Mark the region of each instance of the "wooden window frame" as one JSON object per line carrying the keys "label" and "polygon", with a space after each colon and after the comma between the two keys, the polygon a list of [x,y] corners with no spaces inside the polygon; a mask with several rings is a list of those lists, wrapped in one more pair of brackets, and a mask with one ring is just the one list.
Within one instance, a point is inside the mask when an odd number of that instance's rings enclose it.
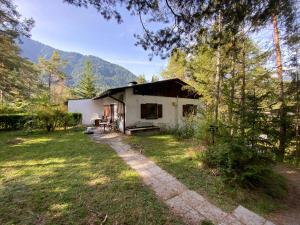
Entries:
{"label": "wooden window frame", "polygon": [[[149,120],[162,118],[163,116],[163,108],[162,104],[152,103],[148,103],[144,104],[141,104],[141,119],[145,119]],[[152,110],[151,114],[149,111],[149,110]],[[153,108],[151,109],[151,107],[155,107]]]}
{"label": "wooden window frame", "polygon": [[187,117],[192,115],[196,116],[197,114],[197,105],[191,104],[184,104],[186,105],[182,105],[182,115],[183,117]]}

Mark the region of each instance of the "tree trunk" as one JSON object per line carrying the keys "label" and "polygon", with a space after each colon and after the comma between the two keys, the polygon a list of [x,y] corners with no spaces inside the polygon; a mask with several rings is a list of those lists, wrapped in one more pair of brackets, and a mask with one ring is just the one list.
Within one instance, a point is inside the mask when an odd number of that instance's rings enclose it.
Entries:
{"label": "tree trunk", "polygon": [[233,123],[233,107],[235,99],[235,79],[236,71],[235,73],[236,61],[236,41],[235,37],[233,37],[232,42],[232,51],[233,49],[232,58],[232,64],[231,79],[230,86],[231,84],[230,95],[230,103],[228,111],[229,115],[229,126],[231,127],[230,132],[231,136],[232,135],[234,134]]}
{"label": "tree trunk", "polygon": [[[300,72],[296,71],[296,105],[296,130],[295,128],[296,136],[296,165],[298,166],[300,162],[300,137],[299,124],[300,120],[299,116],[300,112],[300,107],[299,102],[300,104],[299,91],[299,73]],[[298,64],[296,60],[296,67],[298,71]]]}
{"label": "tree trunk", "polygon": [[220,40],[221,26],[221,13],[219,13],[218,18],[218,44],[216,56],[216,72],[215,81],[216,85],[215,96],[215,123],[217,126],[218,122],[218,118],[220,99],[220,93],[221,75],[221,66],[220,62],[221,54]]}
{"label": "tree trunk", "polygon": [[242,41],[242,69],[241,78],[242,82],[241,89],[241,122],[240,120],[241,135],[244,140],[245,136],[245,123],[244,125],[245,117],[245,98],[246,80],[246,64],[245,66],[246,60],[246,56],[245,51],[246,53],[245,44],[245,36],[243,36]]}
{"label": "tree trunk", "polygon": [[278,159],[279,161],[283,161],[285,152],[286,138],[286,131],[285,110],[285,100],[284,91],[283,76],[283,72],[281,54],[280,44],[279,37],[278,20],[277,15],[273,15],[272,17],[274,30],[274,42],[276,54],[276,65],[278,78],[280,85],[280,94],[279,98],[280,106],[279,114],[280,120],[280,130]]}
{"label": "tree trunk", "polygon": [[48,89],[49,93],[48,94],[48,100],[50,105],[51,101],[51,74],[49,74],[48,79]]}

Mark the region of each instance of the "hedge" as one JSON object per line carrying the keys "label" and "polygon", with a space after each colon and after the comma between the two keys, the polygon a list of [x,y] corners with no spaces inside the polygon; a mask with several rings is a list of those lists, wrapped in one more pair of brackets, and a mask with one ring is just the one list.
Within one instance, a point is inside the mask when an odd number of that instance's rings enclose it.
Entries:
{"label": "hedge", "polygon": [[[28,127],[35,128],[44,128],[43,119],[44,121],[44,115],[39,114],[35,115],[21,114],[0,114],[0,130],[14,130],[23,129]],[[51,120],[52,121],[57,121],[56,127],[66,127],[75,126],[81,124],[82,119],[82,115],[79,113],[68,113],[62,112],[60,117],[59,118],[55,115],[49,114],[47,118]]]}

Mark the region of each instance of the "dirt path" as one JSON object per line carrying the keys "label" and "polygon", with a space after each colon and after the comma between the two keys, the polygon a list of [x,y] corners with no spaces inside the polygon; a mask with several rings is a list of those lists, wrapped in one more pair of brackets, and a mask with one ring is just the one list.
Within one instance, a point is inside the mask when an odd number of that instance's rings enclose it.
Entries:
{"label": "dirt path", "polygon": [[276,172],[277,172],[287,178],[288,182],[288,188],[289,193],[286,199],[284,200],[286,205],[287,205],[287,209],[272,213],[269,217],[271,219],[278,224],[283,225],[300,225],[300,170],[286,166],[287,165],[279,165],[275,168]]}

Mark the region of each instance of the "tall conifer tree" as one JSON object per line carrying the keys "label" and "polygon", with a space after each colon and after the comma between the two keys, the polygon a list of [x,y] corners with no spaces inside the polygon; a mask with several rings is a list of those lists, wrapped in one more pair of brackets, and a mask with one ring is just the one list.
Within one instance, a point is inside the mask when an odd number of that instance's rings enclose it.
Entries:
{"label": "tall conifer tree", "polygon": [[90,98],[95,97],[96,93],[95,77],[92,70],[92,65],[91,61],[86,60],[84,64],[84,68],[80,81],[78,85],[75,89],[75,94],[83,98]]}

